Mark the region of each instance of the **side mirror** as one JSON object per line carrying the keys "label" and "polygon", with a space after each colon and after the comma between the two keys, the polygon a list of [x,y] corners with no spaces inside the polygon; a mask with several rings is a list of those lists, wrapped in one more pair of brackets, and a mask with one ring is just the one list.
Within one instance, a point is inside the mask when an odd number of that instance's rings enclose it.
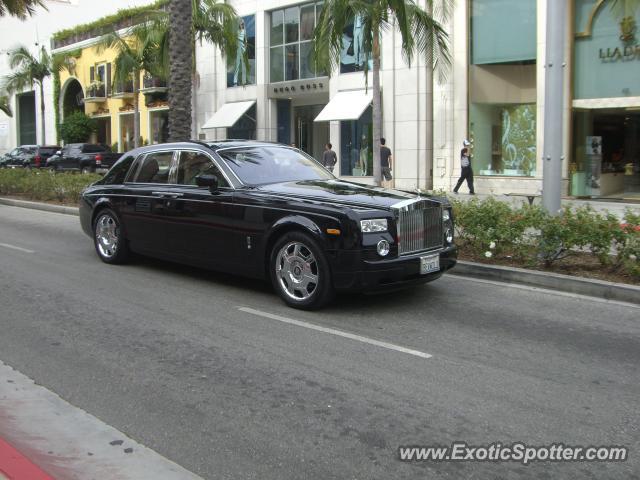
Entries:
{"label": "side mirror", "polygon": [[196,185],[200,187],[208,187],[211,192],[213,193],[217,191],[219,187],[219,183],[218,178],[216,175],[207,174],[203,174],[196,177]]}
{"label": "side mirror", "polygon": [[59,150],[55,153],[57,154],[55,155],[62,156],[62,151],[60,150]]}

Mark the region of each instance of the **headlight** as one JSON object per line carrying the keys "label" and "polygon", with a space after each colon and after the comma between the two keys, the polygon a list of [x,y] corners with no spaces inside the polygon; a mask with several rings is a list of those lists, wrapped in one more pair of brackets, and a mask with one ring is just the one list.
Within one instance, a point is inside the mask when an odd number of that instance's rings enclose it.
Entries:
{"label": "headlight", "polygon": [[444,222],[445,222],[449,221],[451,217],[450,218],[450,213],[448,209],[443,209],[442,216]]}
{"label": "headlight", "polygon": [[361,220],[360,223],[361,231],[364,233],[382,232],[386,232],[388,229],[387,219],[370,219],[368,220]]}
{"label": "headlight", "polygon": [[377,253],[381,256],[383,257],[388,255],[390,251],[390,246],[389,242],[383,239],[378,242],[377,247]]}
{"label": "headlight", "polygon": [[445,236],[446,242],[450,244],[453,243],[453,232],[451,228],[447,228],[445,232]]}

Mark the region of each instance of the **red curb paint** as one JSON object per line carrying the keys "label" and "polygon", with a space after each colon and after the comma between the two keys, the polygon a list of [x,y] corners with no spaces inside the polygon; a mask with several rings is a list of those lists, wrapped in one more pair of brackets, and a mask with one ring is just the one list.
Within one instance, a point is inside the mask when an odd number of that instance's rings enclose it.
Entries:
{"label": "red curb paint", "polygon": [[0,478],[3,474],[9,480],[55,480],[30,461],[11,445],[0,438]]}

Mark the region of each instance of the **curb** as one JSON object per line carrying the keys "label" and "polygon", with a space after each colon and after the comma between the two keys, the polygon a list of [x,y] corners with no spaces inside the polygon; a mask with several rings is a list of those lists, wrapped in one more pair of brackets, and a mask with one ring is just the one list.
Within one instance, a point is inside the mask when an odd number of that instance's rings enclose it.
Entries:
{"label": "curb", "polygon": [[[631,285],[603,281],[553,273],[510,267],[489,265],[464,261],[458,261],[455,268],[446,273],[448,274],[485,279],[507,283],[513,283],[606,299],[636,304],[640,304],[640,287]],[[5,198],[0,198],[0,205],[6,205],[78,216],[80,210],[76,207],[72,207]]]}
{"label": "curb", "polygon": [[485,279],[508,283],[513,283],[588,296],[636,304],[640,304],[640,287],[631,285],[603,281],[547,272],[543,272],[512,267],[487,265],[459,260],[455,267],[448,274]]}
{"label": "curb", "polygon": [[0,198],[0,205],[5,205],[12,206],[57,213],[79,216],[79,210],[77,207],[73,207],[29,201],[20,200],[8,198]]}

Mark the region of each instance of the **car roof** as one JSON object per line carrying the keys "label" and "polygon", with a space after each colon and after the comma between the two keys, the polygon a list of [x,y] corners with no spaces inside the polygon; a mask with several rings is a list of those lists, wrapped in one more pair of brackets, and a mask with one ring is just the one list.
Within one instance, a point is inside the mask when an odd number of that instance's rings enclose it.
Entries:
{"label": "car roof", "polygon": [[224,140],[207,142],[195,140],[180,142],[173,142],[157,144],[139,147],[138,149],[131,150],[125,153],[136,155],[166,149],[192,148],[198,146],[215,151],[228,148],[233,148],[269,146],[277,146],[288,147],[286,145],[275,142],[260,141],[254,140]]}

